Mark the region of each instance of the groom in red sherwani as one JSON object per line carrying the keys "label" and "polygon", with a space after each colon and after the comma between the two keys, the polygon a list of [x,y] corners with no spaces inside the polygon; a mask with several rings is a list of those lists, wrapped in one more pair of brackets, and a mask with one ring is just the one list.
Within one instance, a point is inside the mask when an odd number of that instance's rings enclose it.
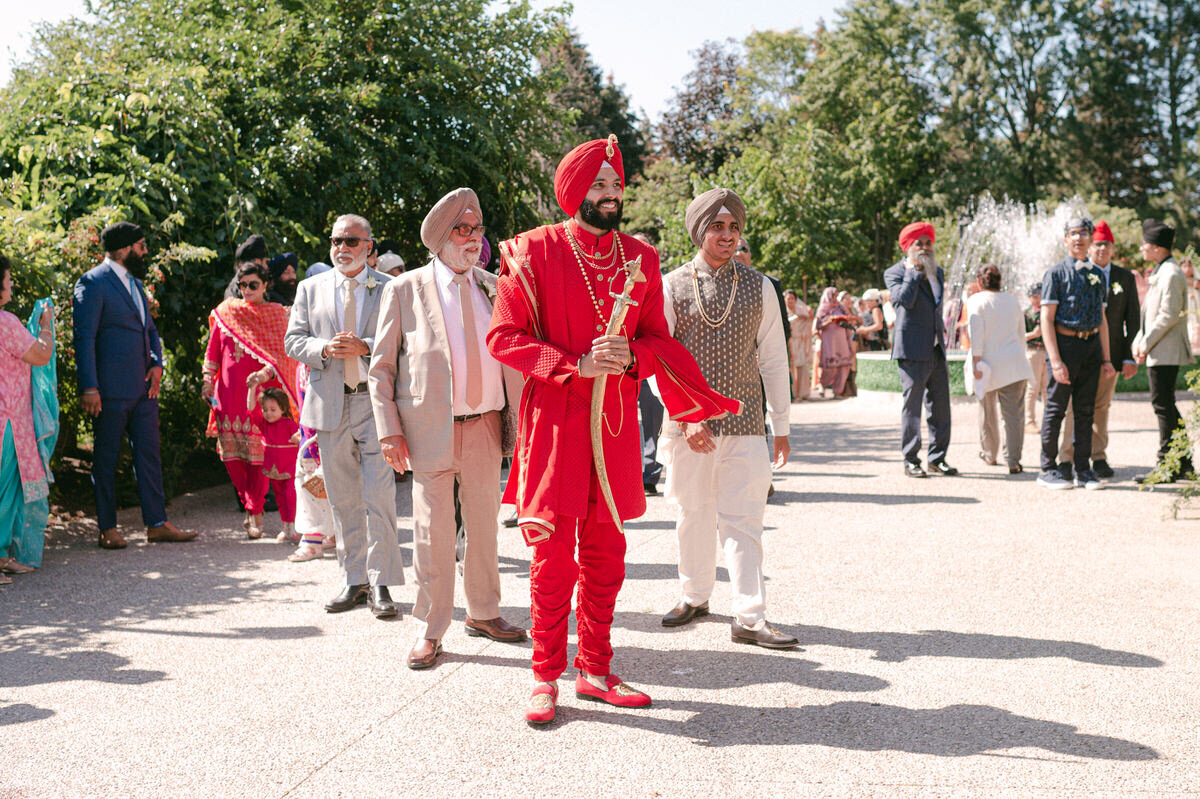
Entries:
{"label": "groom in red sherwani", "polygon": [[[620,150],[612,136],[580,144],[562,159],[555,174],[555,198],[570,219],[522,233],[501,244],[502,265],[487,343],[494,358],[526,375],[515,456],[504,499],[516,504],[521,531],[533,549],[530,572],[534,676],[537,681],[525,718],[534,725],[554,720],[558,678],[566,668],[568,619],[572,593],[578,583],[577,614],[578,641],[576,695],[582,698],[628,707],[649,706],[651,697],[626,685],[611,670],[610,630],[616,598],[624,579],[625,541],[605,502],[593,463],[589,415],[595,377],[607,375],[602,422],[603,457],[620,521],[639,517],[645,510],[637,404],[640,381],[654,375],[671,419],[695,421],[740,411],[740,404],[710,390],[692,356],[669,334],[663,312],[661,273],[655,249],[619,231],[625,177]],[[643,280],[634,285],[632,306],[618,335],[605,335],[615,295],[622,292],[631,263],[640,257]]]}

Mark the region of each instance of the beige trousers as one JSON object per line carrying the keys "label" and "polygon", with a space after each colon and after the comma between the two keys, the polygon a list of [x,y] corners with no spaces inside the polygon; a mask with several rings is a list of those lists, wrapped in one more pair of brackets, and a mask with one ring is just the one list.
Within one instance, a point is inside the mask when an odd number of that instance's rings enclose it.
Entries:
{"label": "beige trousers", "polygon": [[806,363],[799,365],[793,365],[791,369],[793,377],[793,382],[792,391],[794,400],[800,400],[807,399],[811,393],[810,365]]}
{"label": "beige trousers", "polygon": [[1036,405],[1039,396],[1042,400],[1044,405],[1049,374],[1047,366],[1045,350],[1041,348],[1026,348],[1026,358],[1032,369],[1034,377],[1027,385],[1025,396],[1025,419],[1028,424],[1040,429]]}
{"label": "beige trousers", "polygon": [[995,461],[1000,444],[999,422],[1002,417],[1004,425],[1004,449],[1005,463],[1011,467],[1019,464],[1023,449],[1024,432],[1023,428],[1024,420],[1022,402],[1026,392],[1026,380],[1021,380],[985,393],[980,405],[979,422],[981,452]]}
{"label": "beige trousers", "polygon": [[[1094,410],[1092,448],[1092,461],[1107,461],[1108,427],[1109,413],[1119,374],[1118,372],[1110,377],[1099,376]],[[1073,406],[1069,403],[1062,426],[1058,463],[1073,463],[1074,448],[1073,443]]]}
{"label": "beige trousers", "polygon": [[413,472],[414,569],[418,591],[412,615],[418,623],[418,637],[440,641],[449,626],[454,608],[456,526],[455,521],[454,488],[457,481],[467,545],[464,560],[464,590],[468,616],[478,619],[492,619],[499,616],[500,590],[497,543],[498,517],[501,501],[500,479],[501,461],[501,424],[499,412],[490,412],[478,418],[454,424],[454,459],[450,469],[441,472]]}

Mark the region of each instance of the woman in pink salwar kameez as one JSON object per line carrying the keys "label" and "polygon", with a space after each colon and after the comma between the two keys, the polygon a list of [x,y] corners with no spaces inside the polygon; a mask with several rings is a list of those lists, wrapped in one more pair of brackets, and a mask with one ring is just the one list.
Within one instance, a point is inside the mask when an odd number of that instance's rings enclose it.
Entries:
{"label": "woman in pink salwar kameez", "polygon": [[209,316],[210,336],[205,358],[203,393],[212,406],[207,435],[216,439],[218,453],[228,472],[246,512],[243,525],[251,539],[262,537],[262,513],[268,482],[263,473],[264,441],[262,433],[250,418],[254,406],[254,389],[260,385],[281,387],[296,404],[296,362],[285,355],[283,342],[289,312],[281,305],[264,301],[269,278],[266,268],[249,262],[238,269],[237,278],[242,297],[225,299]]}

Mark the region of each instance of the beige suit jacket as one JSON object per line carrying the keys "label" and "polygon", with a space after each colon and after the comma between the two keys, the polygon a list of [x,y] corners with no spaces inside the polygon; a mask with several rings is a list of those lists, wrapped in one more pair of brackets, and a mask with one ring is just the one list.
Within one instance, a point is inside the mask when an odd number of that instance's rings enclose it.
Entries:
{"label": "beige suit jacket", "polygon": [[1186,280],[1181,270],[1172,258],[1167,258],[1155,270],[1149,281],[1149,288],[1141,310],[1142,315],[1140,329],[1134,341],[1134,347],[1141,345],[1147,353],[1147,366],[1191,364],[1192,356],[1187,331],[1187,314],[1188,310]]}
{"label": "beige suit jacket", "polygon": [[[453,414],[453,382],[450,347],[432,263],[393,278],[383,288],[368,381],[379,439],[397,435],[405,437],[413,471],[442,471],[452,467],[454,441]],[[517,411],[523,386],[523,376],[506,366],[502,370],[506,402],[502,427],[515,431]],[[476,267],[474,276],[484,290],[490,305],[494,303],[496,276]],[[491,357],[484,347],[482,357]]]}

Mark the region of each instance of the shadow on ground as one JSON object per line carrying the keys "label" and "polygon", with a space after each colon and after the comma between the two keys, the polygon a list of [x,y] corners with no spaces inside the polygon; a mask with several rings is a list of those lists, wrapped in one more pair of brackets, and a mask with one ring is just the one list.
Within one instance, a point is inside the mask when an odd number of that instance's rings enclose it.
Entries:
{"label": "shadow on ground", "polygon": [[799,707],[746,707],[706,702],[655,700],[653,708],[693,714],[681,722],[633,712],[560,706],[559,718],[550,728],[577,721],[607,723],[692,739],[698,745],[716,747],[756,745],[812,745],[860,751],[889,751],[956,757],[1002,752],[1012,749],[1037,749],[1069,757],[1123,761],[1145,761],[1158,759],[1158,753],[1149,747],[1124,739],[1079,733],[1072,725],[1021,716],[999,708],[982,705],[957,705],[928,709],[914,709],[857,701]]}
{"label": "shadow on ground", "polygon": [[921,631],[917,633],[879,632],[857,632],[817,626],[793,626],[786,629],[798,638],[802,646],[832,646],[851,649],[874,650],[873,659],[888,662],[902,662],[913,657],[950,657],[1006,660],[1059,657],[1085,663],[1136,668],[1151,668],[1164,666],[1163,662],[1150,656],[1104,648],[1086,643],[985,634],[938,631]]}

